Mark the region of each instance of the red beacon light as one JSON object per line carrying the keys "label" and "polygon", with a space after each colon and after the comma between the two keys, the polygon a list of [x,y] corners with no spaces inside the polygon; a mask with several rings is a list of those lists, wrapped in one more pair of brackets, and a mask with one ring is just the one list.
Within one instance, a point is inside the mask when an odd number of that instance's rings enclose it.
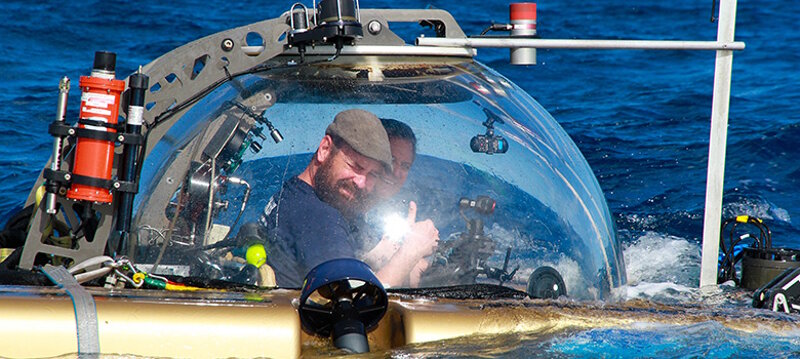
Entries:
{"label": "red beacon light", "polygon": [[[536,3],[512,3],[510,6],[510,22],[512,26],[511,33],[511,37],[531,38],[536,35],[537,18],[536,11]],[[510,51],[510,63],[516,65],[536,65],[536,48],[512,48]]]}

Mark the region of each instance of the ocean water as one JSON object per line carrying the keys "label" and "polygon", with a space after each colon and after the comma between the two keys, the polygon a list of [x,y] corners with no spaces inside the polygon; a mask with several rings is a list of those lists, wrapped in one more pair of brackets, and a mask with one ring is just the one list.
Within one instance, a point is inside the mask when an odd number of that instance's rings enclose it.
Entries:
{"label": "ocean water", "polygon": [[[618,291],[620,299],[640,298],[679,303],[708,300],[697,291],[715,53],[706,51],[539,50],[537,66],[519,67],[508,64],[507,50],[481,49],[478,58],[526,90],[554,115],[581,149],[593,169],[606,196],[624,247],[629,284]],[[117,73],[123,77],[176,46],[217,31],[274,17],[288,9],[292,2],[272,1],[203,2],[117,1],[37,2],[6,0],[0,3],[0,142],[0,226],[21,206],[51,149],[52,140],[46,130],[54,115],[58,81],[63,75],[75,79],[87,73],[95,50],[110,50],[118,54]],[[800,32],[796,26],[796,2],[788,0],[764,2],[739,1],[735,40],[747,42],[747,49],[734,55],[723,217],[746,214],[763,218],[772,230],[774,245],[800,248],[800,100]],[[711,1],[614,0],[586,2],[555,0],[538,3],[538,30],[541,38],[715,40],[718,23],[711,23]],[[477,34],[492,22],[507,22],[508,3],[499,1],[364,1],[362,8],[433,7],[450,11],[467,34]],[[545,342],[567,356],[595,356],[579,344],[595,340],[625,348],[614,331],[593,331]],[[77,117],[78,91],[71,91],[68,118]],[[672,329],[649,328],[649,338],[659,338]],[[723,341],[728,332],[701,326],[700,330],[719,332]],[[749,347],[760,338],[739,337]],[[698,334],[688,327],[684,340]],[[791,356],[791,350],[777,352],[777,357]],[[662,352],[652,351],[644,356],[661,356]],[[796,346],[797,338],[786,340]]]}

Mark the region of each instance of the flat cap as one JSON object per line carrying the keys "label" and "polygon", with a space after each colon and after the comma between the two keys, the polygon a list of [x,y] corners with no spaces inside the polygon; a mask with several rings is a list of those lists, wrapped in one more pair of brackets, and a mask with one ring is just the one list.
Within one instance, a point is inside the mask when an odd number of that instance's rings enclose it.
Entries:
{"label": "flat cap", "polygon": [[336,115],[333,122],[326,128],[326,134],[339,137],[358,153],[369,158],[379,161],[388,171],[392,171],[392,160],[391,149],[387,133],[377,116],[367,111],[359,109],[350,109],[341,112]]}

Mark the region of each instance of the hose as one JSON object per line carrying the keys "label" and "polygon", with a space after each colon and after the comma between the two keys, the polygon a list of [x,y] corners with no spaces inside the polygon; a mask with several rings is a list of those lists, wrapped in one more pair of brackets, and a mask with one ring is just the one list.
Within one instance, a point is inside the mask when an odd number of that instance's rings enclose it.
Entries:
{"label": "hose", "polygon": [[[115,263],[114,259],[108,256],[97,256],[88,259],[71,267],[68,272],[73,275],[78,283],[82,283],[102,277],[114,270],[113,267]],[[102,267],[94,270],[79,273],[77,273],[95,265],[103,265]]]}
{"label": "hose", "polygon": [[[719,242],[721,255],[719,259],[718,278],[717,282],[722,283],[729,280],[733,280],[738,286],[740,279],[736,277],[736,265],[741,259],[743,255],[742,251],[736,251],[737,248],[742,249],[740,243],[748,239],[754,240],[749,247],[761,250],[769,249],[772,247],[771,232],[769,228],[761,219],[746,215],[740,215],[726,220],[722,223]],[[759,231],[758,236],[748,233],[735,237],[739,224],[747,224],[756,227]],[[733,224],[728,232],[728,244],[726,247],[725,238],[725,228]]]}

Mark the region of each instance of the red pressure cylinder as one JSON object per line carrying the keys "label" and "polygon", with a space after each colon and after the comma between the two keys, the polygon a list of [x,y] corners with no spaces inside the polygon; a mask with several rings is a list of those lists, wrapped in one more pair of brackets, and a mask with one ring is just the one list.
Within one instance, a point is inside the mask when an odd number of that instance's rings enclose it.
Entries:
{"label": "red pressure cylinder", "polygon": [[[537,16],[536,13],[536,3],[512,3],[510,6],[510,22],[513,26],[511,32],[511,37],[524,37],[529,38],[536,35]],[[511,63],[515,65],[535,65],[536,61],[536,49],[532,48],[512,48],[510,53],[511,59]]]}
{"label": "red pressure cylinder", "polygon": [[[87,120],[92,124],[79,123],[78,127],[95,130],[115,133],[116,129],[105,127],[100,124],[116,125],[118,121],[120,98],[125,86],[124,81],[115,79],[115,66],[116,54],[109,52],[100,51],[95,53],[94,65],[90,76],[82,76],[79,83],[82,93],[79,117],[82,121]],[[78,137],[75,149],[75,154],[71,169],[72,174],[103,180],[111,180],[114,156],[114,141],[107,140]],[[106,203],[111,203],[113,198],[109,189],[90,185],[77,183],[74,179],[66,198]]]}

